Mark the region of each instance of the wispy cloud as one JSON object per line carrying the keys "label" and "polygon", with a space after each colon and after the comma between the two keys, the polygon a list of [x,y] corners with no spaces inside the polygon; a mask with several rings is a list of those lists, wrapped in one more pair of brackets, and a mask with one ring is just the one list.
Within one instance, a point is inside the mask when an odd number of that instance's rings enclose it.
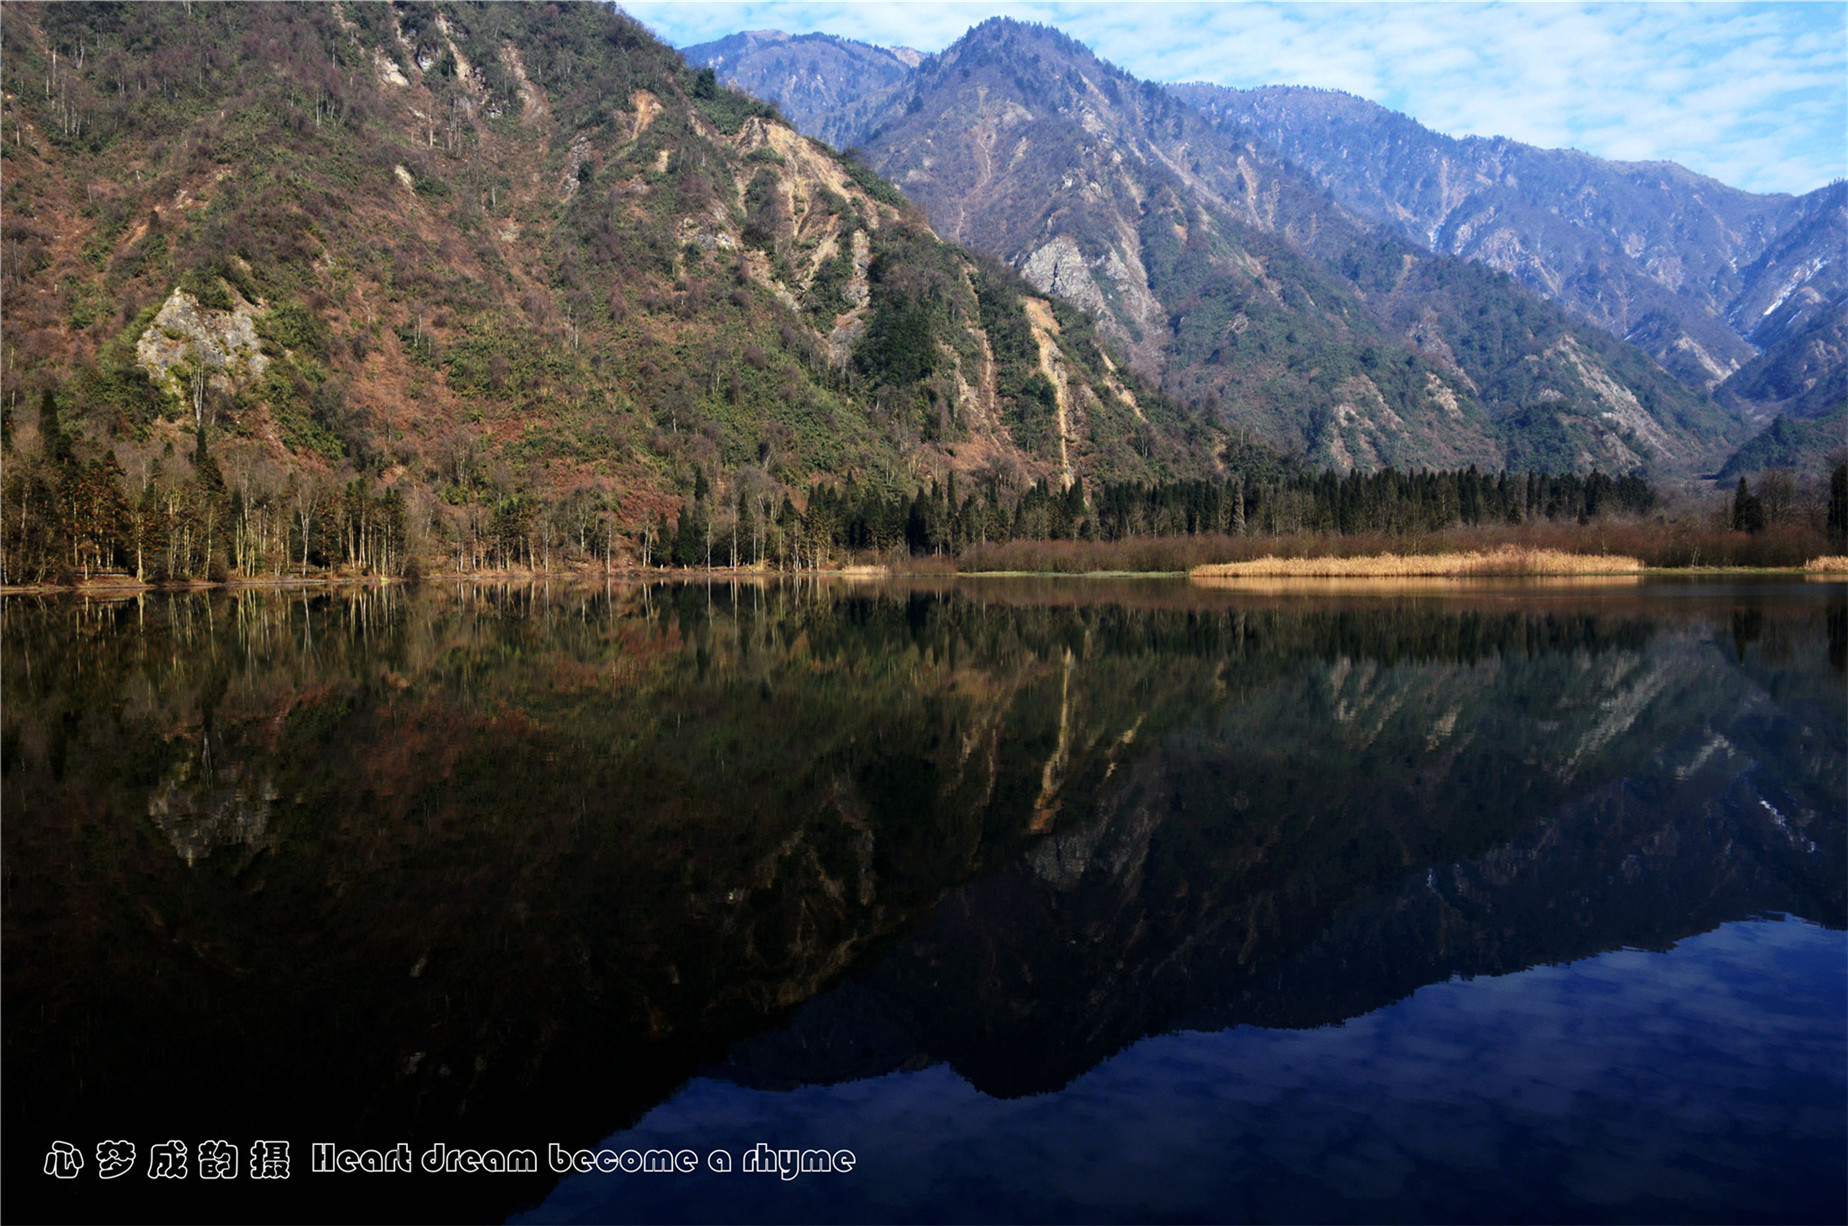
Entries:
{"label": "wispy cloud", "polygon": [[1132,74],[1157,81],[1208,81],[1231,86],[1297,84],[1339,89],[1382,103],[1449,135],[1500,135],[1547,147],[1573,147],[1607,158],[1675,161],[1736,186],[1759,191],[1805,191],[1848,174],[1848,3],[1145,3],[665,3],[645,0],[623,6],[675,45],[685,46],[746,28],[821,31],[880,44],[939,51],[987,16],[1004,15],[1057,26]]}

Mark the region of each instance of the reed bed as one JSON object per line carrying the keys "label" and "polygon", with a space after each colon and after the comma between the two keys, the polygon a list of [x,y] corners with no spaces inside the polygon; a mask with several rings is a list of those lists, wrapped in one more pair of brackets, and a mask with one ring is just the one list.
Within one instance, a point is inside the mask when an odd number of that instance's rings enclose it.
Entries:
{"label": "reed bed", "polygon": [[1515,578],[1474,576],[1282,576],[1199,577],[1188,580],[1187,587],[1201,592],[1232,591],[1242,596],[1315,597],[1351,596],[1368,598],[1439,595],[1449,599],[1464,595],[1491,596],[1531,600],[1544,589],[1555,589],[1581,596],[1595,589],[1641,590],[1646,571],[1614,574],[1535,575]]}
{"label": "reed bed", "polygon": [[1269,556],[1249,561],[1200,566],[1189,572],[1194,578],[1297,577],[1372,578],[1465,578],[1634,574],[1643,571],[1642,560],[1624,555],[1577,554],[1551,549],[1509,546],[1490,552],[1473,551],[1443,554],[1400,555],[1391,553],[1357,557],[1288,558]]}
{"label": "reed bed", "polygon": [[1804,565],[1805,572],[1815,574],[1848,574],[1848,556],[1838,555],[1825,555],[1810,559]]}
{"label": "reed bed", "polygon": [[[1002,571],[1056,574],[1115,572],[1188,573],[1204,565],[1250,562],[1269,557],[1287,559],[1414,557],[1493,553],[1508,547],[1593,557],[1615,556],[1638,560],[1648,569],[1719,568],[1802,568],[1808,560],[1831,552],[1831,543],[1822,531],[1802,524],[1775,525],[1759,533],[1734,532],[1695,522],[1611,522],[1568,524],[1485,525],[1414,534],[1365,533],[1346,535],[1306,533],[1274,536],[1188,535],[1131,538],[1117,541],[1017,541],[971,546],[954,559],[954,570],[963,573]],[[948,568],[946,559],[914,559],[897,569]]]}

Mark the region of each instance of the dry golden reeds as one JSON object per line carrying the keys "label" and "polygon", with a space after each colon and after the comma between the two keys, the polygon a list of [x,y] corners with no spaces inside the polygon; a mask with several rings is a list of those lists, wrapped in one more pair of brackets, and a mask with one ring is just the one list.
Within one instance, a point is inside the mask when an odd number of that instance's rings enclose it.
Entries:
{"label": "dry golden reeds", "polygon": [[[1020,540],[969,546],[953,560],[958,573],[1005,572],[1080,574],[1103,572],[1183,573],[1203,566],[1250,562],[1267,558],[1422,556],[1493,552],[1508,548],[1608,559],[1614,556],[1640,560],[1645,570],[1696,568],[1743,569],[1795,569],[1832,548],[1822,532],[1806,524],[1775,524],[1759,533],[1736,532],[1690,522],[1538,523],[1460,527],[1409,536],[1381,532],[1345,535],[1302,533],[1273,536],[1234,536],[1218,534],[1134,537],[1121,540]],[[916,558],[896,568],[905,572],[953,569],[946,557]],[[1562,579],[1586,574],[1576,564],[1555,575]]]}
{"label": "dry golden reeds", "polygon": [[1432,555],[1397,555],[1390,553],[1358,557],[1281,558],[1265,557],[1250,561],[1196,567],[1189,574],[1197,578],[1284,577],[1328,577],[1359,578],[1559,576],[1628,574],[1642,572],[1643,562],[1632,556],[1577,554],[1560,551],[1509,546],[1492,552],[1468,552]]}
{"label": "dry golden reeds", "polygon": [[1824,574],[1848,574],[1848,556],[1838,555],[1826,555],[1810,559],[1804,565],[1804,570],[1809,573]]}

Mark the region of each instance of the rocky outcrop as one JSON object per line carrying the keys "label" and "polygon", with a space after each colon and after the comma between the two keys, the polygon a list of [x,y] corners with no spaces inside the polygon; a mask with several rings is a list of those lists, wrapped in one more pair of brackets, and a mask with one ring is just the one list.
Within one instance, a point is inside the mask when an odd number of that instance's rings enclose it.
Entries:
{"label": "rocky outcrop", "polygon": [[254,322],[259,309],[230,289],[232,305],[228,310],[203,307],[194,295],[183,289],[175,289],[136,343],[136,357],[152,382],[181,402],[191,404],[194,381],[203,376],[216,389],[229,392],[263,375],[269,360],[262,354]]}

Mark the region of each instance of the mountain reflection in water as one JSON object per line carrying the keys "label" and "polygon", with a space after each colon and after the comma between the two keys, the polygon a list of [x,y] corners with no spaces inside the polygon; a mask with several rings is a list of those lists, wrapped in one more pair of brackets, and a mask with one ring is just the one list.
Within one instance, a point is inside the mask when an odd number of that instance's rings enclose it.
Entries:
{"label": "mountain reflection in water", "polygon": [[[755,1191],[565,1181],[538,1216],[1237,1218],[1842,1217],[1845,664],[1848,610],[1840,584],[1643,585],[1622,590],[1489,586],[1462,596],[1205,593],[1181,584],[969,581],[936,586],[476,588],[158,598],[109,605],[8,600],[4,608],[6,1174],[25,1216],[491,1218],[547,1197],[556,1175],[292,1180],[286,1199],[265,1185],[55,1184],[39,1168],[52,1138],[277,1137],[355,1145],[585,1146],[634,1124],[708,1148],[801,1133],[861,1155],[855,1175]],[[1532,1035],[1563,1026],[1593,1077],[1573,1081]],[[1796,1096],[1774,1128],[1726,1118]],[[1527,1119],[1508,1105],[1529,1092],[1570,1102]],[[1677,1101],[1706,1111],[1703,1140],[1676,1126]],[[1297,1183],[1199,1172],[1230,1163]],[[1509,1049],[1550,1066],[1524,1080]],[[1739,924],[1775,912],[1807,923]]]}
{"label": "mountain reflection in water", "polygon": [[1494,979],[1443,982],[1338,1027],[1181,1031],[1143,1040],[1049,1095],[990,1098],[947,1066],[771,1092],[702,1077],[605,1146],[745,1149],[765,1137],[795,1147],[852,1145],[862,1158],[854,1180],[700,1175],[668,1184],[648,1177],[570,1176],[527,1221],[1588,1221],[1840,1221],[1844,970],[1840,934],[1797,922],[1729,924],[1663,953],[1624,951]]}

